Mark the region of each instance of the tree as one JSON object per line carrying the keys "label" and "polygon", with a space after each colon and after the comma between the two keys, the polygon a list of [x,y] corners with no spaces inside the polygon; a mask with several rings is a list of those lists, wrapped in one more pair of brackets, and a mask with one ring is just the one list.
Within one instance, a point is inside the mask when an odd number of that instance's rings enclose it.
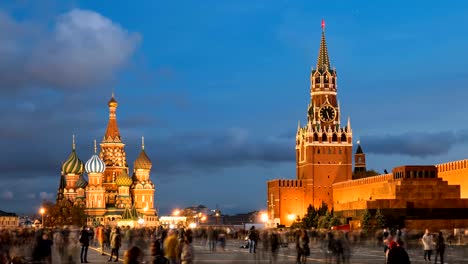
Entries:
{"label": "tree", "polygon": [[361,226],[362,230],[366,233],[368,233],[370,231],[371,227],[371,223],[370,223],[372,215],[371,214],[369,211],[369,210],[366,209],[362,217]]}
{"label": "tree", "polygon": [[308,208],[307,209],[307,213],[302,220],[303,222],[303,226],[306,228],[317,227],[317,223],[316,218],[317,212],[313,206],[309,204]]}
{"label": "tree", "polygon": [[330,223],[332,218],[332,215],[327,210],[327,212],[324,216],[320,216],[318,223],[318,227],[321,228],[329,228]]}
{"label": "tree", "polygon": [[318,214],[321,216],[325,216],[328,212],[328,207],[327,205],[323,200],[322,203],[319,209],[318,210]]}
{"label": "tree", "polygon": [[332,216],[330,219],[329,224],[329,228],[331,228],[333,226],[338,226],[342,224],[339,218],[335,216]]}
{"label": "tree", "polygon": [[385,228],[386,226],[387,225],[385,216],[383,215],[380,209],[381,208],[377,209],[375,216],[376,222],[377,222],[377,226],[380,228]]}

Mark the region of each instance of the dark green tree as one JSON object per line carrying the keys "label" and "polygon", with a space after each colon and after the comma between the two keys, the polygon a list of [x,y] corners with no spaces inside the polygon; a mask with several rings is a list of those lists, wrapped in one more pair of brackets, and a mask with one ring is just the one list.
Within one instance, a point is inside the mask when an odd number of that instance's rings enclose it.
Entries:
{"label": "dark green tree", "polygon": [[307,213],[302,220],[305,228],[317,227],[317,222],[316,220],[317,212],[313,206],[309,204],[308,208],[307,209]]}
{"label": "dark green tree", "polygon": [[385,216],[383,215],[380,209],[381,208],[377,209],[375,216],[376,221],[378,229],[379,228],[385,228],[386,226],[387,225]]}
{"label": "dark green tree", "polygon": [[330,213],[330,212],[327,211],[325,215],[319,217],[318,226],[320,228],[329,228],[329,226],[332,216]]}
{"label": "dark green tree", "polygon": [[363,232],[368,233],[371,229],[371,220],[372,216],[370,212],[366,209],[362,217],[361,226]]}
{"label": "dark green tree", "polygon": [[335,216],[333,216],[330,218],[329,225],[328,227],[331,228],[333,226],[338,226],[342,224],[339,218]]}
{"label": "dark green tree", "polygon": [[319,209],[318,208],[318,212],[319,216],[325,216],[328,212],[328,207],[327,205],[323,200],[322,203]]}

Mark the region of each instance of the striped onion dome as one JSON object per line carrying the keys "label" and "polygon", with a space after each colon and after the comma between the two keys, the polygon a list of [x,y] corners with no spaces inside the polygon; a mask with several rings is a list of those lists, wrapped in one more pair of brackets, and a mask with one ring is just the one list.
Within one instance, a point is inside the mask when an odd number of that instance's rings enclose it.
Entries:
{"label": "striped onion dome", "polygon": [[129,177],[126,169],[124,169],[123,168],[122,173],[119,174],[116,179],[115,182],[118,186],[130,186],[133,182],[131,178]]}
{"label": "striped onion dome", "polygon": [[143,148],[134,163],[134,169],[141,169],[150,170],[152,166],[152,163],[146,153],[145,152]]}
{"label": "striped onion dome", "polygon": [[73,149],[67,160],[63,163],[62,168],[63,173],[66,174],[82,174],[84,170],[84,166],[83,163],[78,157],[74,148]]}
{"label": "striped onion dome", "polygon": [[86,162],[85,167],[87,173],[103,173],[105,170],[105,163],[98,157],[99,156],[95,154]]}
{"label": "striped onion dome", "polygon": [[76,183],[76,187],[79,188],[84,188],[82,189],[86,188],[87,184],[88,186],[88,182],[84,179],[83,175],[80,175],[80,176]]}

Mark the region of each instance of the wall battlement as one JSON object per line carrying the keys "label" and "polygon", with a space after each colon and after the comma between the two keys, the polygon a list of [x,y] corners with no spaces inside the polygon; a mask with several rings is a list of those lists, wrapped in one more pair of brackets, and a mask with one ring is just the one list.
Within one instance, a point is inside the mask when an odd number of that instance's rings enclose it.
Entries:
{"label": "wall battlement", "polygon": [[375,176],[360,179],[341,182],[333,184],[333,188],[344,188],[360,186],[367,184],[377,183],[382,182],[388,181],[393,179],[393,174],[389,173],[390,174],[383,174]]}
{"label": "wall battlement", "polygon": [[303,188],[303,182],[302,180],[288,179],[275,179],[268,182],[269,186],[271,184],[276,187],[285,188]]}
{"label": "wall battlement", "polygon": [[462,160],[445,163],[435,165],[440,173],[440,172],[455,171],[453,170],[467,169],[468,167],[468,160],[466,159],[464,160]]}

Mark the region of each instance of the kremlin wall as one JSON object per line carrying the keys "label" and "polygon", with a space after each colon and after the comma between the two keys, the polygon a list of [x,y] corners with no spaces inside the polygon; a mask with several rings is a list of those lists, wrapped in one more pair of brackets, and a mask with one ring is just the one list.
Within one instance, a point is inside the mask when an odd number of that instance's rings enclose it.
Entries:
{"label": "kremlin wall", "polygon": [[354,157],[354,173],[353,168],[352,138],[353,134],[349,117],[345,126],[341,124],[341,112],[338,96],[337,71],[331,66],[326,43],[324,23],[322,23],[322,35],[316,67],[310,72],[310,100],[307,111],[307,122],[302,128],[299,122],[296,137],[296,179],[277,179],[267,182],[267,205],[269,217],[274,223],[289,226],[298,218],[302,218],[306,214],[309,204],[318,209],[324,202],[344,224],[348,224],[358,229],[366,209],[373,215],[378,209],[383,213],[389,225],[422,230],[426,228],[441,229],[468,228],[468,159],[436,165],[406,166],[395,167],[391,173],[367,177],[365,154],[359,142]]}

